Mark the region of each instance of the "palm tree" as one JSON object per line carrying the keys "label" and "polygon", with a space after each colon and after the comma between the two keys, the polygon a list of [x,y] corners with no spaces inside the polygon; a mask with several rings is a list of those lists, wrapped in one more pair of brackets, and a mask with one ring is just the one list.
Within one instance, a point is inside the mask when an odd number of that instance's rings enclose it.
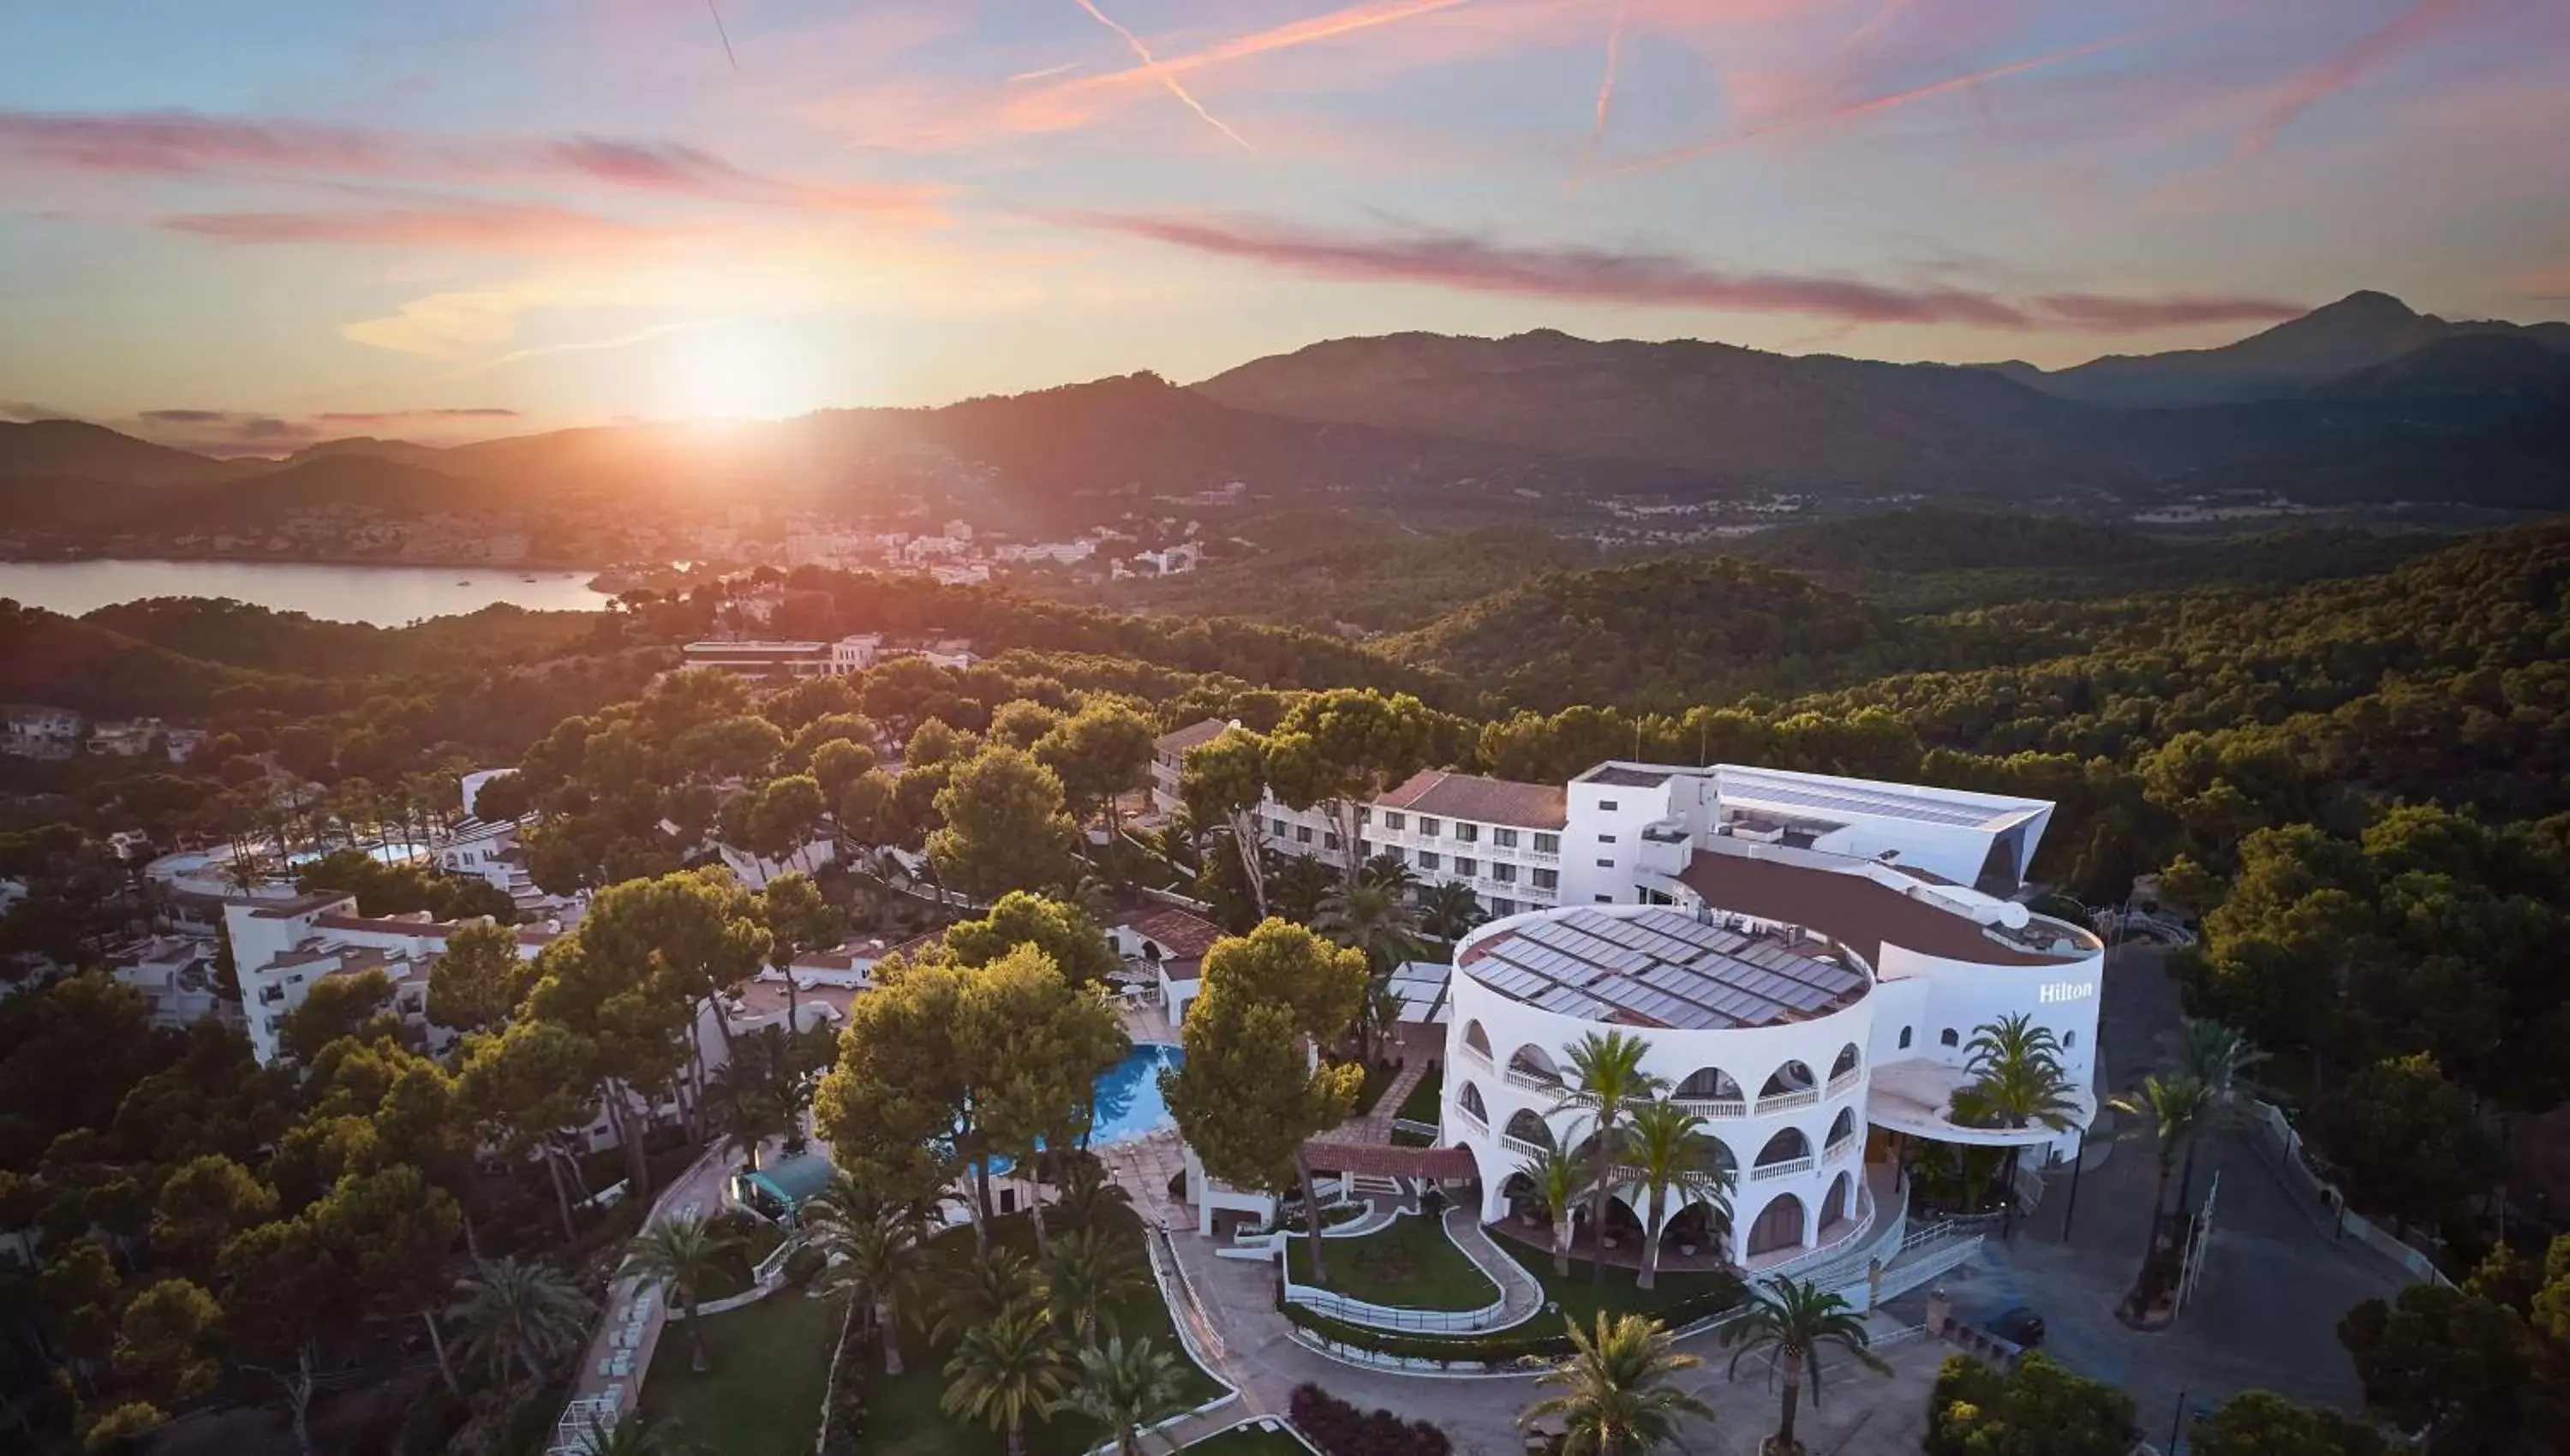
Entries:
{"label": "palm tree", "polygon": [[1386,851],[1372,856],[1358,867],[1355,877],[1356,883],[1387,888],[1405,896],[1417,886],[1416,874],[1408,862],[1397,853]]}
{"label": "palm tree", "polygon": [[1557,1276],[1568,1276],[1576,1205],[1588,1187],[1588,1171],[1570,1150],[1550,1145],[1521,1161],[1516,1171],[1528,1181],[1536,1198],[1543,1204],[1551,1227],[1553,1270]]}
{"label": "palm tree", "polygon": [[1734,1379],[1742,1360],[1759,1350],[1771,1351],[1774,1367],[1782,1376],[1783,1390],[1780,1425],[1771,1447],[1778,1456],[1791,1456],[1800,1449],[1793,1440],[1799,1393],[1807,1375],[1815,1409],[1820,1405],[1823,1373],[1822,1348],[1834,1345],[1869,1368],[1889,1374],[1889,1366],[1871,1352],[1863,1315],[1838,1293],[1821,1289],[1816,1282],[1780,1277],[1749,1290],[1745,1314],[1722,1329],[1722,1343],[1738,1346],[1730,1367]]}
{"label": "palm tree", "polygon": [[1095,1348],[1100,1319],[1119,1301],[1139,1291],[1146,1284],[1143,1274],[1128,1245],[1093,1229],[1067,1232],[1055,1243],[1049,1267],[1050,1301],[1068,1331],[1083,1348]]}
{"label": "palm tree", "polygon": [[1375,1004],[1395,968],[1425,954],[1415,912],[1398,888],[1362,879],[1337,889],[1324,899],[1313,927],[1339,945],[1362,950],[1367,956],[1371,978],[1360,1021],[1365,1055],[1371,1060],[1376,1037],[1384,1029]]}
{"label": "palm tree", "polygon": [[698,1311],[698,1291],[714,1273],[717,1261],[738,1246],[737,1237],[700,1216],[677,1216],[664,1219],[633,1240],[620,1273],[669,1287],[683,1306],[691,1347],[691,1369],[702,1372],[711,1368]]}
{"label": "palm tree", "polygon": [[2193,1075],[2179,1074],[2165,1079],[2155,1074],[2147,1077],[2136,1091],[2109,1098],[2109,1105],[2118,1113],[2136,1120],[2155,1140],[2158,1171],[2143,1267],[2147,1271],[2157,1250],[2168,1185],[2173,1174],[2180,1145],[2189,1143],[2212,1095],[2204,1082]]}
{"label": "palm tree", "polygon": [[[2030,1015],[2015,1013],[1976,1027],[1968,1044],[1966,1066],[1977,1074],[1976,1082],[1953,1093],[1950,1109],[1956,1121],[1974,1126],[2024,1129],[2039,1123],[2058,1132],[2072,1128],[2077,1109],[2072,1086],[2059,1060],[2059,1043],[2051,1029],[2033,1025]],[[2022,1147],[2008,1146],[2003,1166],[2003,1234],[2012,1227],[2016,1179]]]}
{"label": "palm tree", "polygon": [[1102,1164],[1093,1155],[1069,1158],[1049,1211],[1066,1231],[1102,1228],[1110,1208],[1129,1206],[1131,1193],[1107,1178]]}
{"label": "palm tree", "polygon": [[1653,1288],[1664,1230],[1675,1209],[1696,1202],[1707,1202],[1716,1220],[1730,1217],[1731,1177],[1717,1167],[1709,1141],[1703,1136],[1704,1118],[1660,1099],[1640,1105],[1629,1116],[1623,1157],[1630,1179],[1627,1187],[1639,1192],[1645,1235],[1643,1261],[1636,1284],[1642,1288]]}
{"label": "palm tree", "polygon": [[2059,1065],[2061,1046],[2051,1029],[2034,1024],[2030,1013],[2013,1013],[1975,1027],[1971,1038],[1965,1044],[1967,1070],[1987,1074],[1994,1069],[2040,1061]]}
{"label": "palm tree", "polygon": [[768,1140],[791,1136],[797,1126],[793,1113],[775,1090],[755,1080],[736,1060],[721,1067],[708,1079],[702,1094],[702,1106],[724,1152],[739,1155],[743,1167],[754,1172],[759,1166],[760,1151]]}
{"label": "palm tree", "polygon": [[1619,1031],[1585,1033],[1566,1049],[1567,1075],[1554,1111],[1577,1110],[1588,1112],[1594,1129],[1591,1196],[1592,1270],[1593,1282],[1603,1283],[1605,1212],[1619,1132],[1618,1121],[1629,1106],[1658,1096],[1666,1080],[1641,1068],[1649,1045],[1638,1036]]}
{"label": "palm tree", "polygon": [[463,1296],[455,1309],[466,1330],[461,1347],[468,1358],[477,1358],[500,1379],[514,1364],[537,1386],[549,1382],[556,1362],[578,1351],[589,1337],[592,1302],[579,1286],[551,1264],[505,1257],[481,1262],[457,1286]]}
{"label": "palm tree", "polygon": [[981,1419],[1006,1432],[1008,1456],[1026,1456],[1025,1421],[1030,1412],[1044,1419],[1062,1397],[1064,1388],[1064,1349],[1059,1335],[1040,1301],[1029,1299],[1014,1303],[989,1320],[966,1331],[944,1370],[952,1382],[940,1402],[947,1415]]}
{"label": "palm tree", "polygon": [[942,1345],[1022,1304],[1045,1305],[1048,1290],[1038,1271],[1026,1257],[1011,1250],[996,1249],[986,1256],[967,1257],[947,1264],[938,1274],[939,1292],[931,1332],[932,1342]]}
{"label": "palm tree", "polygon": [[1323,905],[1339,884],[1339,877],[1333,869],[1314,857],[1289,857],[1279,869],[1268,889],[1271,911],[1287,918],[1307,922],[1317,917]]}
{"label": "palm tree", "polygon": [[2180,1178],[2180,1213],[2191,1208],[2192,1173],[2204,1133],[2233,1124],[2242,1114],[2247,1098],[2241,1074],[2268,1060],[2271,1054],[2256,1047],[2239,1029],[2208,1018],[2189,1023],[2179,1039],[2178,1068],[2200,1079],[2206,1087],[2207,1104],[2190,1139]]}
{"label": "palm tree", "polygon": [[1629,1313],[1614,1319],[1599,1309],[1592,1332],[1565,1320],[1573,1351],[1537,1379],[1539,1384],[1561,1389],[1523,1411],[1518,1424],[1528,1428],[1546,1416],[1564,1417],[1563,1456],[1637,1456],[1673,1442],[1681,1416],[1711,1419],[1714,1412],[1705,1402],[1675,1387],[1673,1376],[1701,1365],[1699,1357],[1675,1350],[1665,1326],[1643,1314]]}
{"label": "palm tree", "polygon": [[1419,917],[1423,931],[1434,938],[1450,942],[1457,940],[1488,918],[1472,889],[1460,883],[1446,882],[1426,889],[1419,898]]}
{"label": "palm tree", "polygon": [[1174,1412],[1179,1406],[1180,1365],[1173,1355],[1155,1348],[1147,1337],[1128,1346],[1117,1336],[1100,1348],[1093,1345],[1078,1351],[1076,1372],[1064,1405],[1098,1422],[1113,1432],[1118,1456],[1141,1456],[1141,1430]]}
{"label": "palm tree", "polygon": [[903,1374],[897,1318],[898,1305],[911,1289],[920,1259],[920,1224],[909,1212],[868,1197],[843,1171],[835,1173],[829,1188],[807,1200],[797,1211],[797,1241],[821,1254],[825,1262],[816,1285],[826,1294],[846,1293],[861,1300],[882,1343],[886,1375]]}

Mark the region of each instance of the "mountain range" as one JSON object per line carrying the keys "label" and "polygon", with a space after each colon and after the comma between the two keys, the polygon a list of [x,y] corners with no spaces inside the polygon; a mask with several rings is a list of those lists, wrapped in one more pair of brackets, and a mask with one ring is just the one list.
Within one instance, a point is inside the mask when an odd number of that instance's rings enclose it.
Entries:
{"label": "mountain range", "polygon": [[2435,500],[2543,508],[2570,502],[2570,323],[2446,322],[2377,292],[2360,292],[2232,344],[2043,370],[2025,364],[1895,364],[1824,355],[1786,356],[1712,342],[1589,341],[1547,330],[1495,339],[1412,333],[1328,341],[1242,365],[1185,388],[1145,374],[926,409],[829,410],[782,422],[624,425],[511,437],[446,448],[358,437],[313,445],[282,461],[214,460],[69,420],[0,425],[0,518],[71,531],[254,520],[296,507],[359,503],[393,514],[590,502],[708,502],[763,497],[819,506],[865,485],[935,480],[1029,521],[1094,517],[1097,498],[1243,482],[1274,498],[1341,495],[1478,509],[1520,508],[1528,495],[1580,502],[1611,494],[1701,499],[1769,491],[2016,500],[2256,489],[2309,501]]}

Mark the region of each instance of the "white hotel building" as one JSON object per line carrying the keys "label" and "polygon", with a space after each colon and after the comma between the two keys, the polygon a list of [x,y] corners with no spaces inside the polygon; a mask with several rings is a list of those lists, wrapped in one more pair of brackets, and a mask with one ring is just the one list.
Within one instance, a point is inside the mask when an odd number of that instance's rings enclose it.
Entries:
{"label": "white hotel building", "polygon": [[[2095,1046],[2103,945],[2088,928],[2032,913],[2015,898],[2053,810],[2045,801],[1728,765],[1702,767],[1606,762],[1559,790],[1443,774],[1422,774],[1369,806],[1366,848],[1401,851],[1425,880],[1470,883],[1496,916],[1460,941],[1439,1018],[1447,1025],[1440,1145],[1471,1153],[1487,1222],[1509,1215],[1518,1166],[1548,1145],[1579,1147],[1588,1136],[1586,1115],[1558,1106],[1570,1047],[1589,1032],[1620,1031],[1646,1041],[1645,1067],[1706,1122],[1719,1162],[1735,1174],[1731,1220],[1716,1226],[1700,1210],[1672,1207],[1735,1263],[1754,1271],[1808,1266],[1849,1249],[1894,1217],[1890,1135],[1979,1146],[2022,1146],[2036,1163],[2068,1153],[2095,1113]],[[2057,1037],[2074,1107],[2070,1129],[1966,1127],[1949,1117],[1975,1027],[2021,1012]],[[1271,846],[1310,853],[1324,832],[1312,817],[1261,807]],[[1518,832],[1507,859],[1494,860],[1499,829]],[[1497,863],[1518,870],[1510,880],[1487,873]]]}

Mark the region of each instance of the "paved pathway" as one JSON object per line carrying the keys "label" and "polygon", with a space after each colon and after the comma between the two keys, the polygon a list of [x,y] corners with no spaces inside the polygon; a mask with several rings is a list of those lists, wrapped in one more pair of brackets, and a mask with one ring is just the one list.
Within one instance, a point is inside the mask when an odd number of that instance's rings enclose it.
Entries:
{"label": "paved pathway", "polygon": [[1484,1328],[1505,1328],[1524,1322],[1542,1309],[1546,1296],[1540,1283],[1491,1240],[1470,1208],[1458,1204],[1449,1206],[1442,1219],[1446,1233],[1478,1268],[1500,1288],[1503,1300],[1501,1311]]}
{"label": "paved pathway", "polygon": [[[2297,1399],[2355,1408],[2361,1393],[2335,1329],[2346,1309],[2364,1298],[2394,1293],[2406,1280],[2396,1267],[2352,1240],[2342,1244],[2253,1148],[2250,1134],[2211,1137],[2197,1160],[2195,1201],[2220,1177],[2212,1239],[2196,1299],[2171,1329],[2150,1333],[2131,1331],[2111,1316],[2140,1263],[2158,1167],[2149,1147],[2138,1140],[2104,1157],[2105,1142],[2092,1133],[2073,1208],[2069,1168],[2049,1172],[2046,1195],[2012,1241],[1988,1240],[1973,1275],[1949,1281],[1957,1317],[1976,1322],[2019,1303],[2034,1307],[2048,1323],[2046,1351],[2078,1371],[2114,1382],[2135,1394],[2144,1427],[2163,1440],[2178,1403],[2209,1406],[2244,1388],[2269,1388]],[[2127,1088],[2161,1063],[2161,1033],[2180,1024],[2177,996],[2157,948],[2126,946],[2110,958],[2100,1019],[2101,1087]]]}

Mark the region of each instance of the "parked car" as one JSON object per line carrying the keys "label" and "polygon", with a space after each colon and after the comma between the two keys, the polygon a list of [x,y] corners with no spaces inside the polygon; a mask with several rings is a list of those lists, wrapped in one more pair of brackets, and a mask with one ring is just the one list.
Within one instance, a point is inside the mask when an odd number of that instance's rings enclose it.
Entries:
{"label": "parked car", "polygon": [[2045,1335],[2045,1323],[2039,1314],[2025,1306],[2015,1306],[1988,1320],[1985,1326],[1989,1332],[2023,1349],[2033,1349],[2041,1344]]}

